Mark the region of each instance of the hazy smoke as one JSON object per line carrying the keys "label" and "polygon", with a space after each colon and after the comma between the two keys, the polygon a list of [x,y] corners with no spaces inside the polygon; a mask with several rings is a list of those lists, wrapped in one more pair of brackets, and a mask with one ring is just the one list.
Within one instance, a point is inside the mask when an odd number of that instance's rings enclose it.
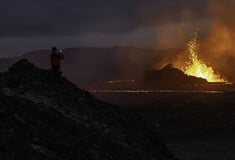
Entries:
{"label": "hazy smoke", "polygon": [[211,24],[211,28],[208,36],[202,43],[202,51],[205,55],[204,56],[212,65],[215,69],[217,71],[224,75],[227,79],[234,81],[235,79],[235,74],[233,73],[235,65],[235,10],[235,1],[231,0],[211,0],[208,9],[212,17]]}

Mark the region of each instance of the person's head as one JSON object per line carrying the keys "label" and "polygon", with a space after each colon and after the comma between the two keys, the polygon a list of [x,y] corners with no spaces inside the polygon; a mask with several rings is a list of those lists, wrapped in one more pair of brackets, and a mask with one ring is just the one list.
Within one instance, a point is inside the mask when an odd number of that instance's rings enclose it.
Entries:
{"label": "person's head", "polygon": [[57,48],[56,47],[52,47],[52,51],[57,51]]}

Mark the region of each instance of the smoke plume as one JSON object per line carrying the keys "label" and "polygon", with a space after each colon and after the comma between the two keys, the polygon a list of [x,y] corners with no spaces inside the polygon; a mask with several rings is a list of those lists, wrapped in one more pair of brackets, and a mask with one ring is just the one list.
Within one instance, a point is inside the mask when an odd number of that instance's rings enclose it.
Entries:
{"label": "smoke plume", "polygon": [[206,54],[205,58],[207,58],[207,61],[210,62],[214,69],[219,72],[223,75],[229,80],[231,81],[235,81],[235,75],[233,72],[235,65],[235,15],[235,9],[234,11],[235,5],[235,1],[231,0],[211,0],[208,9],[209,13],[212,17],[209,35],[208,36],[202,43],[202,53]]}

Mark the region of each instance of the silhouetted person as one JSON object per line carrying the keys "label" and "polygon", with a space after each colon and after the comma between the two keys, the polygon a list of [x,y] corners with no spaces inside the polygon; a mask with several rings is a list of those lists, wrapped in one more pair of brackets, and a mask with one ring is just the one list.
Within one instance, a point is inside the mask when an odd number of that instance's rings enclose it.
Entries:
{"label": "silhouetted person", "polygon": [[51,53],[50,57],[52,70],[57,74],[60,75],[63,73],[60,71],[61,66],[60,65],[60,60],[64,58],[64,56],[61,49],[59,52],[56,47],[52,47]]}

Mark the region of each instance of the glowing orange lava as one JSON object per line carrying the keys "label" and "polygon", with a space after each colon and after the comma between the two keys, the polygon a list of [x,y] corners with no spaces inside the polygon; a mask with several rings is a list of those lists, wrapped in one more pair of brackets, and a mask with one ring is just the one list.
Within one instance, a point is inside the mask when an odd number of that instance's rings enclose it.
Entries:
{"label": "glowing orange lava", "polygon": [[189,61],[187,63],[186,61],[186,66],[185,66],[181,69],[183,70],[185,74],[189,75],[206,79],[209,82],[226,82],[226,80],[219,75],[220,74],[215,73],[212,67],[208,67],[204,62],[200,60],[197,54],[198,54],[199,48],[199,44],[197,41],[197,33],[195,33],[195,36],[189,41],[187,45]]}

